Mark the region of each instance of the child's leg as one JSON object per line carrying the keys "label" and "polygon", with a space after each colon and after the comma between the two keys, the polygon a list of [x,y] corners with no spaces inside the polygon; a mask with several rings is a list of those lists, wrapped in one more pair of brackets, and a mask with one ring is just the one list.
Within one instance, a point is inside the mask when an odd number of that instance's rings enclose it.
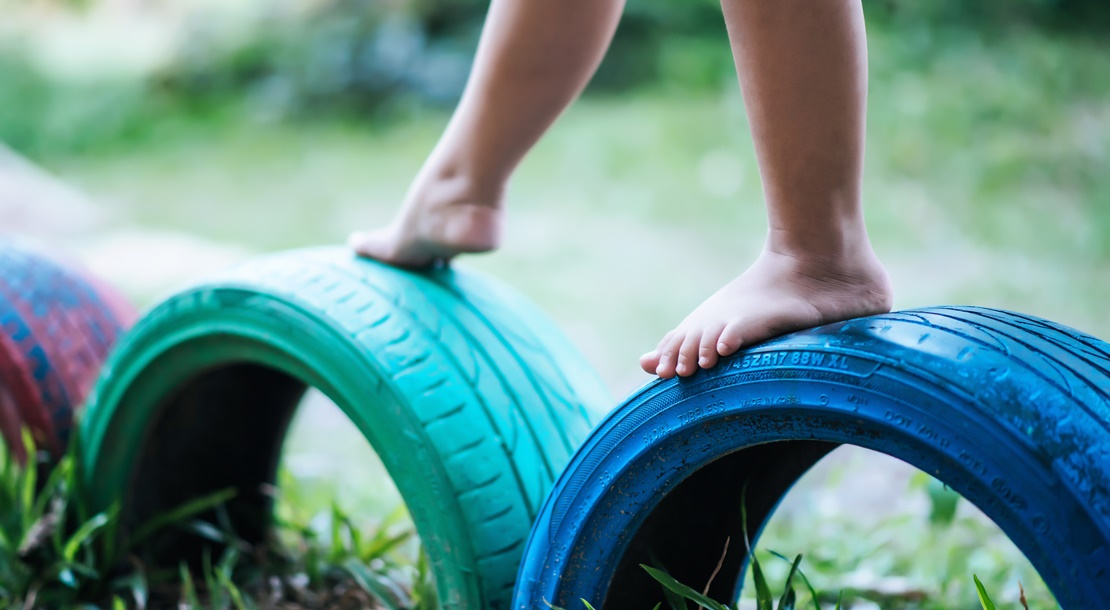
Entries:
{"label": "child's leg", "polygon": [[509,176],[521,159],[562,112],[577,97],[597,67],[611,39],[623,7],[623,0],[493,0],[466,90],[443,136],[416,178],[395,221],[384,229],[352,235],[350,243],[359,253],[394,264],[420,267],[462,252],[488,251],[499,246],[502,223],[502,199]]}
{"label": "child's leg", "polygon": [[665,377],[694,374],[698,367],[713,367],[719,355],[729,355],[739,348],[791,330],[890,310],[892,292],[887,275],[873,252],[866,233],[860,196],[867,83],[866,45],[861,0],[721,0],[760,166],[770,225],[766,245],[756,263],[702,304],[640,361],[645,370]]}

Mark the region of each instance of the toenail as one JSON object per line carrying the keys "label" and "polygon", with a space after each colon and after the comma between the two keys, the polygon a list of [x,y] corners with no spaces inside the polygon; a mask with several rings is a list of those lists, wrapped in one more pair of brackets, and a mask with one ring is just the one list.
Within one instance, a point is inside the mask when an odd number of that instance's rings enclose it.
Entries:
{"label": "toenail", "polygon": [[707,365],[709,361],[708,357],[707,357],[702,356],[699,360],[699,365],[703,367]]}

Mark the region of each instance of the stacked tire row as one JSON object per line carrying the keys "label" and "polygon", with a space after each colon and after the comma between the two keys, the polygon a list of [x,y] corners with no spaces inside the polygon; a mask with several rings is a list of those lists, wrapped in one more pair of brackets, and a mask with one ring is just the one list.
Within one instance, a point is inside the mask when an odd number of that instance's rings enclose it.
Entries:
{"label": "stacked tire row", "polygon": [[[546,609],[549,602],[573,609],[583,597],[599,608],[650,608],[660,599],[659,588],[637,567],[653,558],[686,582],[706,582],[725,539],[742,537],[740,502],[745,497],[749,532],[758,532],[792,484],[813,464],[841,443],[860,445],[897,457],[933,474],[975,503],[1015,541],[1066,608],[1094,608],[1110,595],[1110,345],[1038,318],[983,308],[935,308],[871,317],[799,332],[756,346],[690,378],[649,383],[593,427],[613,404],[586,362],[534,307],[500,283],[461,271],[405,272],[326,248],[268,256],[176,294],[148,313],[113,352],[82,423],[84,472],[94,506],[106,507],[121,498],[125,527],[205,492],[235,486],[240,492],[228,507],[237,531],[249,540],[265,536],[271,504],[263,484],[273,482],[289,420],[307,386],[319,388],[343,410],[378,453],[410,510],[433,569],[445,609]],[[710,594],[723,600],[738,594],[745,565],[742,552],[728,556]],[[170,564],[201,552],[200,541],[183,537],[167,546]]]}

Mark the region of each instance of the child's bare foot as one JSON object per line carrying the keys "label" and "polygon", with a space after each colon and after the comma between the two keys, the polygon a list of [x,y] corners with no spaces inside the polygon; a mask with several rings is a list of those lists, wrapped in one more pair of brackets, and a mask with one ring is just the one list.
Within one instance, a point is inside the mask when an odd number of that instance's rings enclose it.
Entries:
{"label": "child's bare foot", "polygon": [[370,231],[353,233],[347,242],[358,254],[398,266],[419,268],[450,260],[457,254],[487,252],[500,246],[503,221],[503,215],[500,192],[483,196],[462,177],[455,175],[433,179],[418,179],[397,216],[389,226]]}
{"label": "child's bare foot", "polygon": [[793,330],[889,311],[892,304],[892,289],[885,270],[868,246],[862,255],[850,257],[805,257],[766,249],[751,267],[704,302],[675,329],[666,335],[654,350],[641,357],[640,364],[645,371],[666,378],[691,375],[700,368],[710,368],[716,364],[719,356],[731,355],[743,345],[750,345]]}

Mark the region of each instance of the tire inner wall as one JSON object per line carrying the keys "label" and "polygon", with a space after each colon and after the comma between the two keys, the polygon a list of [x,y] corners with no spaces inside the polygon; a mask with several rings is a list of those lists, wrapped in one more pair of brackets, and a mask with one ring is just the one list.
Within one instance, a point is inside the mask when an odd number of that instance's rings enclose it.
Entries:
{"label": "tire inner wall", "polygon": [[[234,532],[250,545],[264,541],[271,522],[273,500],[268,488],[275,483],[281,449],[290,421],[308,386],[303,382],[279,370],[256,364],[241,363],[224,366],[199,374],[158,404],[127,493],[129,512],[123,516],[125,527],[132,530],[160,513],[227,488],[238,490],[226,506]],[[214,543],[173,527],[148,542],[152,560],[158,563],[199,562],[203,548]],[[212,510],[198,518],[211,520],[216,516]]]}

